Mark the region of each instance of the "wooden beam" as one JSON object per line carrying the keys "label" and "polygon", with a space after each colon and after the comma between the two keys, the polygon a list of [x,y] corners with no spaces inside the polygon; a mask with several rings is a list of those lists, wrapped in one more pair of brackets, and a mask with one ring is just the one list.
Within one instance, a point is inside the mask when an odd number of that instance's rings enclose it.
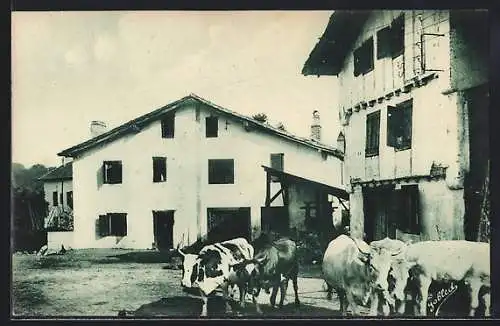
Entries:
{"label": "wooden beam", "polygon": [[349,212],[350,211],[346,206],[341,199],[337,197],[342,206]]}
{"label": "wooden beam", "polygon": [[271,198],[269,203],[271,203],[283,192],[283,188],[282,188]]}
{"label": "wooden beam", "polygon": [[271,180],[271,176],[269,172],[266,172],[266,195],[265,206],[268,207],[269,207],[271,202],[270,199],[270,192]]}

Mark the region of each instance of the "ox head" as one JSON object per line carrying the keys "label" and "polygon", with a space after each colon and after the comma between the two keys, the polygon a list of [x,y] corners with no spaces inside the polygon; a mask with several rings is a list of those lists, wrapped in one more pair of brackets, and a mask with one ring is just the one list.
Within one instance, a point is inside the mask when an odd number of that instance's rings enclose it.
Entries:
{"label": "ox head", "polygon": [[181,250],[177,248],[178,253],[183,257],[181,286],[188,288],[193,286],[198,277],[198,255],[194,254],[186,254]]}
{"label": "ox head", "polygon": [[402,249],[400,253],[393,256],[391,263],[390,277],[393,281],[393,289],[391,292],[392,296],[398,300],[402,301],[405,297],[405,290],[410,274],[409,272],[413,265],[405,259],[403,254],[406,249],[407,245],[405,245]]}
{"label": "ox head", "polygon": [[[395,258],[399,256],[404,251],[405,247],[404,243],[398,240],[394,240],[387,238],[384,239],[379,241],[375,241],[370,244],[370,250],[372,254],[372,258],[371,262],[374,268],[377,272],[376,278],[374,283],[375,289],[387,292],[389,289],[389,281],[391,266]],[[395,280],[392,280],[391,285],[395,284]]]}
{"label": "ox head", "polygon": [[249,260],[249,259],[243,261],[235,264],[232,264],[231,267],[235,272],[238,278],[247,282],[248,290],[249,293],[255,296],[258,296],[262,287],[268,291],[269,291],[270,285],[270,281],[264,278],[263,270],[262,266],[266,263],[267,259],[265,256],[261,257],[260,256]]}

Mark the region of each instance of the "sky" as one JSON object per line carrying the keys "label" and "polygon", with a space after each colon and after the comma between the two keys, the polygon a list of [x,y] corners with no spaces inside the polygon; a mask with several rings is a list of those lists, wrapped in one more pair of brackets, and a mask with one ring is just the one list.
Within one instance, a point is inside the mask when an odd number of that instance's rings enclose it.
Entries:
{"label": "sky", "polygon": [[262,112],[267,114],[271,123],[283,122],[287,130],[300,136],[309,137],[313,110],[319,110],[321,117],[323,142],[334,146],[339,129],[336,95],[336,78],[304,76],[300,72],[310,52],[322,34],[332,11],[242,11],[238,12],[109,11],[101,12],[12,12],[12,161],[28,166],[38,163],[54,167],[62,162],[58,152],[88,139],[90,135],[89,127],[92,120],[105,121],[110,129],[192,93],[219,105],[246,115]]}

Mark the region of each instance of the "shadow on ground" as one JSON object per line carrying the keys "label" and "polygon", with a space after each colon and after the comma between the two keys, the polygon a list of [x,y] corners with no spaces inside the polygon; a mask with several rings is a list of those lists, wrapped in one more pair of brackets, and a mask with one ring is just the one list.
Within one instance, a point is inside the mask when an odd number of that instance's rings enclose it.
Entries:
{"label": "shadow on ground", "polygon": [[120,262],[143,263],[170,263],[174,257],[172,253],[168,251],[138,251],[134,252],[129,252],[121,254],[107,256],[107,258],[112,258],[116,260],[115,262]]}
{"label": "shadow on ground", "polygon": [[[218,318],[231,318],[246,317],[264,318],[287,317],[305,317],[309,318],[314,317],[320,318],[341,316],[338,311],[302,304],[297,307],[293,303],[286,305],[281,309],[273,308],[269,305],[261,305],[262,315],[256,314],[255,305],[249,302],[243,310],[236,302],[232,302],[232,305],[234,313],[229,315],[225,313],[225,309],[224,302],[222,297],[214,297],[209,299],[208,304],[208,311],[209,317]],[[162,298],[161,300],[144,305],[135,311],[126,315],[132,317],[173,317],[198,318],[201,311],[201,300],[197,298],[185,296],[178,296],[176,297]]]}

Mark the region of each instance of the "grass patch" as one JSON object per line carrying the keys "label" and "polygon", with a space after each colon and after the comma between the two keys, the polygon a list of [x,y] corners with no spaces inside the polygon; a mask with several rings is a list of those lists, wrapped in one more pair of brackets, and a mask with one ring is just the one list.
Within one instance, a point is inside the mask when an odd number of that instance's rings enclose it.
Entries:
{"label": "grass patch", "polygon": [[14,282],[12,289],[12,297],[14,312],[18,314],[24,312],[20,311],[16,311],[21,307],[26,311],[30,311],[38,306],[47,304],[47,298],[44,293],[42,289],[46,282],[45,280],[38,280],[34,281],[28,281]]}

